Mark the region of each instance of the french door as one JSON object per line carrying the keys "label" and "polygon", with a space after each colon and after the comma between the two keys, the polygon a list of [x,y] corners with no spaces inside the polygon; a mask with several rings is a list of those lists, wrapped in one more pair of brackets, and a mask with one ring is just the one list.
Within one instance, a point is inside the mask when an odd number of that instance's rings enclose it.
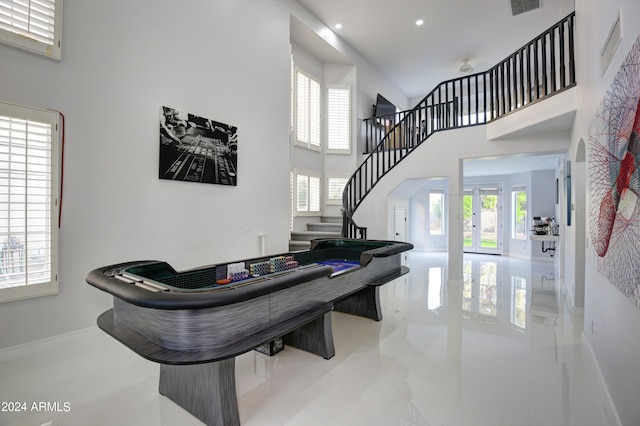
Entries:
{"label": "french door", "polygon": [[465,252],[492,254],[502,254],[502,229],[501,186],[497,184],[491,185],[481,185],[465,186],[463,197],[463,248]]}

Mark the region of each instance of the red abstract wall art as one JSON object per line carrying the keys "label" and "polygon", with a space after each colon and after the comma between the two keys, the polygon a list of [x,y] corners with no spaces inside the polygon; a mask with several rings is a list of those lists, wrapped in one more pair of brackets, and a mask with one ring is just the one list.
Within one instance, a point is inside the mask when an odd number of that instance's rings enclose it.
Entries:
{"label": "red abstract wall art", "polygon": [[589,134],[589,205],[590,221],[589,225],[592,247],[596,254],[598,270],[640,309],[640,182],[639,178],[640,148],[640,38],[638,38],[626,58],[603,99],[591,123]]}

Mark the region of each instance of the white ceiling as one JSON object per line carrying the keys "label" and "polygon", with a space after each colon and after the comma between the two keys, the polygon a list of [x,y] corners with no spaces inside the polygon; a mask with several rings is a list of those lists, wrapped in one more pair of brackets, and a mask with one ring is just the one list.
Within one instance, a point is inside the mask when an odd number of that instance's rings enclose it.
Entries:
{"label": "white ceiling", "polygon": [[[574,0],[541,0],[542,8],[512,17],[508,0],[297,0],[307,9],[370,62],[411,99],[424,96],[440,82],[460,76],[459,68],[467,58],[476,72],[487,70],[569,14],[574,8]],[[424,19],[424,24],[420,27],[415,25],[416,19]],[[338,30],[333,27],[339,22],[344,26]]]}
{"label": "white ceiling", "polygon": [[564,159],[564,155],[554,154],[549,154],[545,155],[516,155],[497,157],[470,159],[464,160],[463,169],[465,177],[472,177],[496,175],[508,175],[520,173],[527,171],[555,170],[560,168],[562,159]]}

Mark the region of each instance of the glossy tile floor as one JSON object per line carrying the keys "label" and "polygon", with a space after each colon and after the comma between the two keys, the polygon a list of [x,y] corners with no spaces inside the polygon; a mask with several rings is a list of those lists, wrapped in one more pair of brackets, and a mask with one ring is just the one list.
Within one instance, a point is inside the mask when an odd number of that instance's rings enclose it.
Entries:
{"label": "glossy tile floor", "polygon": [[[272,358],[253,351],[237,358],[236,369],[238,399],[241,422],[246,425],[606,425],[607,419],[581,345],[581,318],[571,318],[566,312],[551,263],[534,263],[494,256],[464,255],[464,283],[447,285],[447,254],[409,253],[407,263],[412,272],[380,289],[384,318],[381,323],[335,312],[332,316],[336,355],[330,361],[289,347]],[[176,426],[201,424],[198,420],[158,393],[159,366],[142,359],[97,329],[92,329],[46,342],[46,349],[17,357],[0,355],[0,425],[95,425]]]}

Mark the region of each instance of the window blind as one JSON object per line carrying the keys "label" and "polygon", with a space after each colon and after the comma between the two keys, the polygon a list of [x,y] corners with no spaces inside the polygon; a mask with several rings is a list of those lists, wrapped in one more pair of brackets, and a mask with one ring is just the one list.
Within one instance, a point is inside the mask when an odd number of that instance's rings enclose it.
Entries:
{"label": "window blind", "polygon": [[308,211],[309,207],[309,203],[308,184],[309,180],[308,176],[300,175],[296,175],[296,193],[297,207],[296,207],[298,211]]}
{"label": "window blind", "polygon": [[328,123],[328,148],[332,150],[350,150],[350,89],[346,88],[329,88],[327,93]]}
{"label": "window blind", "polygon": [[52,196],[52,124],[24,120],[0,115],[0,288],[51,282],[52,267],[52,214],[51,210]]}
{"label": "window blind", "polygon": [[46,44],[53,45],[55,37],[55,21],[56,5],[54,0],[0,0],[0,28],[24,36],[29,37]]}
{"label": "window blind", "polygon": [[345,186],[347,182],[347,178],[330,177],[327,181],[328,183],[327,187],[328,195],[328,201],[341,201]]}
{"label": "window blind", "polygon": [[296,74],[296,86],[297,90],[296,101],[296,137],[298,141],[307,144],[316,148],[320,146],[320,82],[299,71]]}
{"label": "window blind", "polygon": [[309,211],[316,212],[320,211],[320,178],[316,177],[309,177]]}

